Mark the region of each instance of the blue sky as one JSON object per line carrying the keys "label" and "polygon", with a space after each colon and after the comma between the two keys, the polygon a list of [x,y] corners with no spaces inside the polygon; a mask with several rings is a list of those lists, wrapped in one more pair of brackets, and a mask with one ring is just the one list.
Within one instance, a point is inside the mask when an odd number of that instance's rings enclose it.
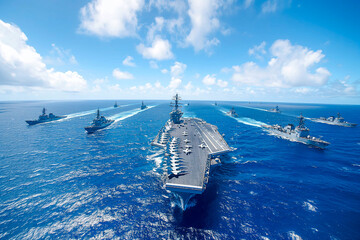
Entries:
{"label": "blue sky", "polygon": [[244,0],[175,0],[171,1],[159,0],[118,0],[45,1],[3,0],[0,4],[0,100],[75,99],[168,99],[177,91],[186,99],[250,101],[304,102],[360,104],[360,16],[360,1]]}

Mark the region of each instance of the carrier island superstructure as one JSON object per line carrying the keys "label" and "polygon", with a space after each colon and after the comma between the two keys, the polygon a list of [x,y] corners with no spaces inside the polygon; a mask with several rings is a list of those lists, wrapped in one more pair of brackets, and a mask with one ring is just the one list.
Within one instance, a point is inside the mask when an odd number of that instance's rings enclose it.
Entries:
{"label": "carrier island superstructure", "polygon": [[177,93],[173,99],[172,107],[174,107],[170,114],[170,118],[159,132],[151,144],[165,149],[165,157],[167,169],[166,173],[165,188],[181,197],[182,203],[182,207],[185,208],[190,198],[196,194],[202,194],[206,188],[208,181],[211,166],[220,162],[219,156],[232,150],[218,131],[217,127],[208,123],[201,119],[197,118],[182,118],[183,113],[181,112],[179,102],[180,98]]}

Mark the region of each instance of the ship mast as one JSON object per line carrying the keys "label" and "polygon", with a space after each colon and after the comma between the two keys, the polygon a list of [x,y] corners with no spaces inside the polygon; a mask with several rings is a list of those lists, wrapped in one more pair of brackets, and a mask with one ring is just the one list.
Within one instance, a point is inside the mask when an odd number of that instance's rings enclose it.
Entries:
{"label": "ship mast", "polygon": [[303,116],[301,115],[303,114],[300,114],[299,119],[299,126],[297,127],[301,128],[305,128],[305,121]]}
{"label": "ship mast", "polygon": [[179,108],[180,108],[180,104],[179,102],[181,99],[181,97],[177,94],[171,99],[175,101],[171,103],[171,107],[172,106],[175,108],[171,111],[170,116],[170,118],[173,123],[175,124],[179,124],[181,121],[181,117],[183,114]]}

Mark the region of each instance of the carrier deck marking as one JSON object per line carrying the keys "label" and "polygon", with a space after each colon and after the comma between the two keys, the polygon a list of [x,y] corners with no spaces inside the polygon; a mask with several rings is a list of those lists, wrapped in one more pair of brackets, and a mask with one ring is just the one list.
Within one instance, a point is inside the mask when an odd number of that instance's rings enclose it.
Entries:
{"label": "carrier deck marking", "polygon": [[[182,169],[183,174],[172,176],[168,172],[166,180],[166,188],[170,190],[200,194],[205,190],[210,167],[211,156],[218,155],[231,151],[231,149],[227,144],[220,133],[218,132],[217,127],[197,118],[182,118],[182,122],[179,124],[172,123],[170,129],[164,134],[169,134],[167,142],[174,136],[177,140],[177,154],[179,157],[179,163]],[[152,145],[164,147],[166,148],[166,143],[161,144],[159,143],[162,132],[161,130],[152,143]],[[191,153],[187,154],[183,151],[187,148],[185,145],[191,145]],[[204,148],[198,147],[203,143],[206,147]],[[184,140],[186,139],[190,140],[187,144]],[[184,131],[188,133],[188,134],[184,136]]]}

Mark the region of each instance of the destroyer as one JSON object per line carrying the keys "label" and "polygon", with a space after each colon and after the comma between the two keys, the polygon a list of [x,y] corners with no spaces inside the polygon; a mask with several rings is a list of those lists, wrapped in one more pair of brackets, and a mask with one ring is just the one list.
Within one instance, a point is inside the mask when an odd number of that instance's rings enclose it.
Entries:
{"label": "destroyer", "polygon": [[305,144],[314,146],[323,149],[331,143],[321,140],[320,138],[312,137],[309,134],[309,130],[305,125],[304,117],[301,114],[299,117],[299,125],[295,128],[293,124],[289,124],[286,126],[284,128],[278,125],[264,125],[264,126],[269,132],[286,139],[293,141],[297,141]]}
{"label": "destroyer", "polygon": [[147,107],[142,100],[142,104],[140,108],[142,110],[146,109]]}
{"label": "destroyer", "polygon": [[233,106],[226,114],[232,117],[238,117],[238,115],[235,110]]}
{"label": "destroyer", "polygon": [[167,167],[165,184],[165,188],[175,193],[180,196],[182,208],[186,209],[187,204],[191,197],[197,194],[202,194],[206,188],[209,176],[211,166],[219,162],[219,156],[232,150],[225,141],[222,136],[218,131],[217,127],[206,122],[198,118],[182,118],[183,113],[181,112],[179,104],[180,98],[177,93],[172,104],[174,108],[170,114],[170,118],[165,125],[159,132],[151,144],[160,147],[165,148],[165,163]]}
{"label": "destroyer", "polygon": [[87,132],[88,133],[93,133],[98,130],[101,129],[105,128],[112,124],[114,121],[115,120],[107,119],[103,116],[100,116],[100,112],[98,108],[97,112],[97,115],[93,122],[91,126],[85,127],[85,129]]}
{"label": "destroyer", "polygon": [[352,123],[351,123],[344,121],[344,118],[338,112],[337,117],[331,116],[327,118],[323,117],[317,118],[313,118],[310,120],[317,122],[324,123],[332,125],[335,125],[347,127],[354,127],[358,124]]}
{"label": "destroyer", "polygon": [[280,113],[280,110],[278,106],[275,107],[275,108],[268,110],[269,112]]}
{"label": "destroyer", "polygon": [[65,116],[56,116],[52,113],[51,112],[48,116],[46,113],[46,109],[44,108],[43,107],[42,113],[37,120],[26,120],[26,123],[30,124],[28,125],[33,125],[43,123],[59,120],[67,117]]}

